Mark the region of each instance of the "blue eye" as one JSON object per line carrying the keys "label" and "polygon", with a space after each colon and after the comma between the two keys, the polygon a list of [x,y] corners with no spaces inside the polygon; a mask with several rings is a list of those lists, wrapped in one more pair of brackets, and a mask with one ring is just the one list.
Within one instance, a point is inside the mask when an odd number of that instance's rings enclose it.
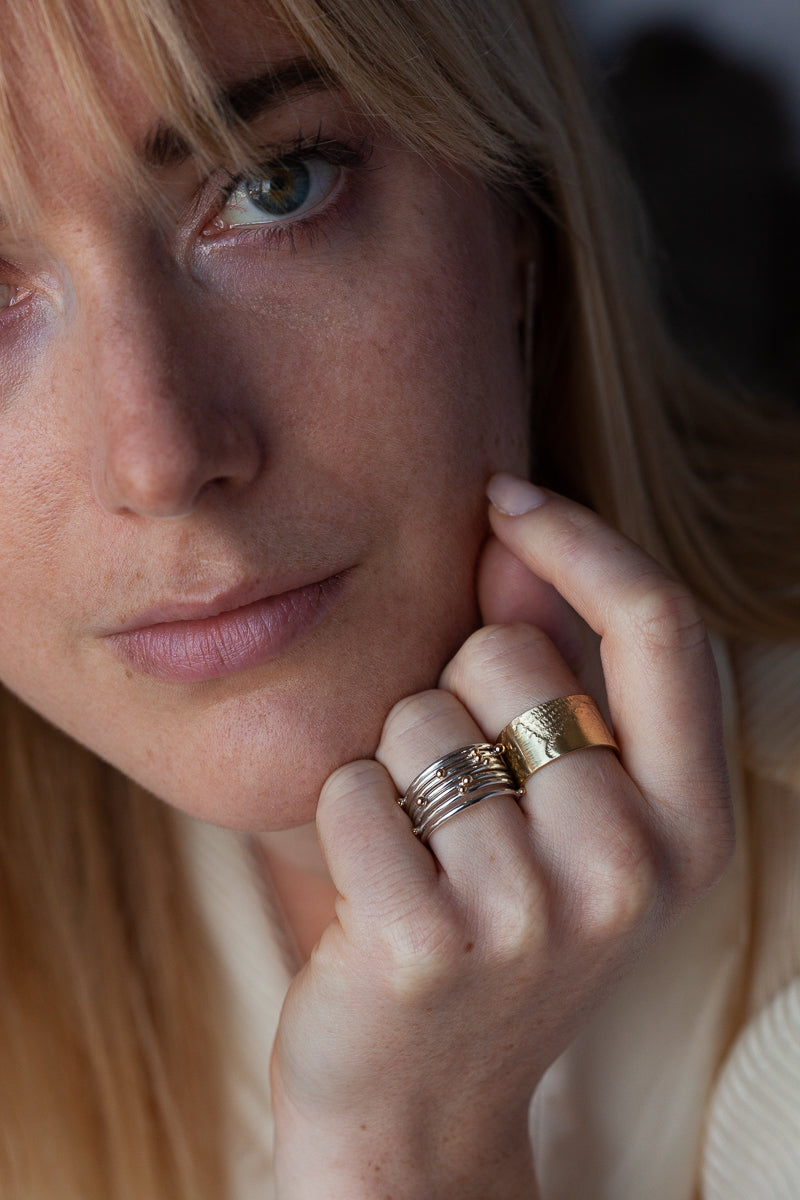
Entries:
{"label": "blue eye", "polygon": [[288,222],[299,218],[312,211],[333,192],[341,176],[341,167],[317,155],[312,155],[304,158],[288,159],[265,168],[262,176],[241,180],[229,195],[225,205],[214,222],[217,227],[227,227]]}

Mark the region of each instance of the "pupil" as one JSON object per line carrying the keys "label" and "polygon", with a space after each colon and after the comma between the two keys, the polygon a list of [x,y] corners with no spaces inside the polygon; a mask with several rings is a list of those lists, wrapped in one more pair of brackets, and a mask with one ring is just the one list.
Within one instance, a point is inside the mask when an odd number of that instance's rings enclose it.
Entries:
{"label": "pupil", "polygon": [[247,196],[256,206],[269,215],[282,216],[290,214],[305,202],[310,192],[310,173],[305,163],[298,162],[289,164],[279,164],[271,169],[270,175],[247,183]]}

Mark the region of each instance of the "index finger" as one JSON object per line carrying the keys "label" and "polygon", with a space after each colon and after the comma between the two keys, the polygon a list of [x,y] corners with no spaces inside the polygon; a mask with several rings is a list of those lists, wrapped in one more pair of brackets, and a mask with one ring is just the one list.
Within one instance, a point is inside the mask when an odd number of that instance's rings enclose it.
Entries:
{"label": "index finger", "polygon": [[653,558],[589,510],[573,502],[509,476],[496,476],[489,484],[490,521],[496,536],[531,570],[552,584],[601,638],[601,653],[611,718],[626,768],[646,797],[676,818],[704,819],[723,843],[730,834],[729,793],[723,738],[719,682],[707,632],[699,607],[690,593]]}

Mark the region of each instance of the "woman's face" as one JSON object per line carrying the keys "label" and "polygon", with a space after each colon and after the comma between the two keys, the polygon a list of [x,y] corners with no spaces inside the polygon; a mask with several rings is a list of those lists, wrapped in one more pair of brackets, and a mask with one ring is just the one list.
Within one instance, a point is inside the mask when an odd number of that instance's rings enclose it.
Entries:
{"label": "woman's face", "polygon": [[[473,570],[485,529],[484,483],[495,469],[523,470],[527,456],[518,331],[521,269],[510,220],[479,186],[440,163],[423,161],[360,117],[346,96],[306,82],[250,113],[268,168],[225,198],[226,172],[205,180],[166,138],[152,139],[160,115],[128,82],[109,73],[132,144],[149,153],[164,203],[150,211],[129,205],[109,173],[90,168],[74,150],[86,141],[87,122],[40,96],[46,221],[23,239],[0,235],[0,678],[38,711],[157,794],[196,816],[243,829],[279,828],[310,820],[321,783],[336,765],[372,753],[391,703],[428,685],[477,621]],[[266,61],[228,10],[215,33],[221,86],[278,72],[300,52],[276,29]]]}

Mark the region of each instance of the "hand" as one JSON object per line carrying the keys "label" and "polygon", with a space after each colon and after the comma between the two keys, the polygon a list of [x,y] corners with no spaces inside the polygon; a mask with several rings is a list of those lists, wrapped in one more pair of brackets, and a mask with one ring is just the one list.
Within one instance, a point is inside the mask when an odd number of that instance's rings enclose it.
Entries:
{"label": "hand", "polygon": [[[485,554],[478,587],[485,618],[538,616],[556,642],[533,623],[492,624],[477,631],[449,663],[436,690],[404,699],[389,713],[375,760],[350,764],[334,773],[323,788],[317,817],[320,840],[340,896],[336,917],[288,994],[272,1059],[278,1196],[395,1200],[519,1200],[536,1195],[526,1126],[529,1100],[544,1071],[574,1036],[583,1018],[645,949],[718,878],[732,851],[732,830],[715,669],[695,602],[652,559],[589,512],[552,494],[526,512],[527,484],[497,481],[495,503],[490,519],[497,538]],[[473,742],[492,740],[511,718],[541,701],[588,690],[607,706],[622,755],[598,747],[568,754],[534,776],[521,803],[506,797],[481,802],[434,831],[430,850],[417,841],[395,799],[421,770],[444,753]],[[599,636],[599,661],[583,634],[581,621]]]}

